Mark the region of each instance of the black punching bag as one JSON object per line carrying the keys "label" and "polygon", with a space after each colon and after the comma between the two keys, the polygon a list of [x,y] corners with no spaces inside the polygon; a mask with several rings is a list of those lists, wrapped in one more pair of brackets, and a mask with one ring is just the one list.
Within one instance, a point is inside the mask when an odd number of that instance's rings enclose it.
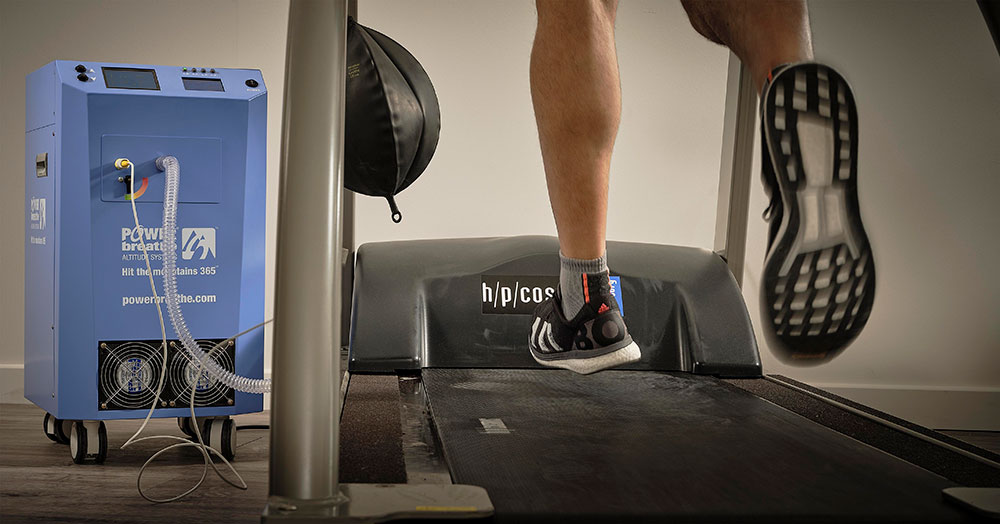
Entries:
{"label": "black punching bag", "polygon": [[433,85],[419,62],[398,43],[378,32],[357,23],[352,18],[348,20],[345,119],[345,149],[344,172],[345,186],[354,192],[387,198],[393,221],[398,223],[403,218],[392,197],[414,182],[429,164],[437,145],[440,131],[440,111]]}

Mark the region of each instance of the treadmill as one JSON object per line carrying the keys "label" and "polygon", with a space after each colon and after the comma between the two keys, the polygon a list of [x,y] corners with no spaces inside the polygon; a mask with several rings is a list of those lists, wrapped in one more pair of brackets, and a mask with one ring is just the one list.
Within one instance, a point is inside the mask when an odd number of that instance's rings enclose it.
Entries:
{"label": "treadmill", "polygon": [[704,249],[608,241],[608,257],[617,300],[643,356],[640,362],[587,376],[539,366],[526,349],[531,309],[558,281],[558,241],[552,236],[372,243],[361,246],[356,256],[347,385],[341,423],[341,475],[343,482],[469,484],[484,487],[492,500],[495,521],[818,522],[966,522],[987,517],[991,511],[962,503],[962,497],[1000,487],[1000,459],[998,455],[784,377],[762,375],[758,349],[740,289],[721,256]]}
{"label": "treadmill", "polygon": [[[396,518],[483,518],[499,522],[547,521],[764,522],[965,522],[1000,517],[1000,456],[784,377],[765,375],[738,282],[742,275],[753,140],[755,94],[751,79],[731,55],[715,252],[700,249],[609,241],[610,267],[621,309],[644,355],[639,363],[587,376],[539,367],[527,353],[528,312],[558,281],[557,241],[550,237],[369,243],[354,251],[353,196],[343,190],[343,120],[346,20],[357,15],[356,0],[294,0],[290,3],[278,225],[268,498],[262,522],[379,522]],[[342,356],[350,373],[341,376]]]}

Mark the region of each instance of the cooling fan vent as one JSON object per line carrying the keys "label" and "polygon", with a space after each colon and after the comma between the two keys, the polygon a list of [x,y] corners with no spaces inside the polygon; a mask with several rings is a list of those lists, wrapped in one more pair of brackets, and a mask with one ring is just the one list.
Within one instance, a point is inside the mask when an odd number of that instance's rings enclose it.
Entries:
{"label": "cooling fan vent", "polygon": [[[132,410],[149,409],[155,397],[156,389],[165,362],[161,340],[141,341],[105,341],[100,343],[98,354],[99,376],[98,384],[99,410]],[[158,408],[171,407],[185,407],[189,405],[193,387],[196,407],[233,405],[235,399],[233,390],[213,378],[205,370],[197,378],[198,362],[193,362],[180,347],[180,341],[168,341],[166,377]],[[208,339],[196,341],[203,351],[211,351],[217,344],[224,343],[211,357],[223,368],[231,372],[235,370],[235,345],[226,344],[226,339]]]}
{"label": "cooling fan vent", "polygon": [[[214,378],[205,370],[198,374],[199,363],[191,359],[177,346],[171,347],[168,371],[168,380],[170,395],[163,395],[170,406],[189,406],[191,391],[194,387],[195,407],[208,406],[221,406],[230,405],[233,399],[233,390]],[[234,361],[235,353],[233,345],[225,344],[210,357],[227,371],[234,371]],[[198,340],[198,345],[205,352],[211,351],[219,343],[225,343],[224,339],[217,340]]]}
{"label": "cooling fan vent", "polygon": [[148,341],[108,342],[101,344],[99,350],[99,397],[100,409],[142,409],[150,406],[155,396],[156,388],[164,362],[164,358],[161,340]]}

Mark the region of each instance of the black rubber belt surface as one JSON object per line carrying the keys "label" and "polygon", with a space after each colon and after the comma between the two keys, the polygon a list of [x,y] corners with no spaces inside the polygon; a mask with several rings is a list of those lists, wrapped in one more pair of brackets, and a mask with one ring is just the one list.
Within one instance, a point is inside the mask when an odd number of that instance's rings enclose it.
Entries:
{"label": "black rubber belt surface", "polygon": [[681,521],[838,521],[961,521],[966,515],[942,502],[940,490],[955,484],[710,377],[611,370],[586,377],[557,370],[505,370],[427,369],[421,373],[454,482],[481,485],[489,492],[501,521],[522,521],[529,518],[620,521],[624,518]]}
{"label": "black rubber belt surface", "polygon": [[401,441],[400,401],[398,380],[395,375],[355,375],[351,376],[340,427],[340,481],[347,483],[406,483],[406,473]]}

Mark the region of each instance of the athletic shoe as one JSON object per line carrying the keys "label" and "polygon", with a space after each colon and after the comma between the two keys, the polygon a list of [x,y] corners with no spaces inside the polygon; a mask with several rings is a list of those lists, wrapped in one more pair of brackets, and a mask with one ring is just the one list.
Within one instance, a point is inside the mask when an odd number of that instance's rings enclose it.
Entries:
{"label": "athletic shoe", "polygon": [[583,275],[585,303],[573,319],[568,321],[562,312],[560,291],[540,304],[534,311],[529,346],[533,358],[541,365],[568,369],[584,375],[640,360],[640,350],[629,335],[616,301],[611,292],[607,273],[593,275]]}
{"label": "athletic shoe", "polygon": [[875,288],[875,266],[869,242],[862,224],[857,195],[858,122],[854,98],[846,81],[832,68],[815,62],[780,66],[769,77],[761,98],[763,162],[762,177],[771,202],[764,216],[770,223],[767,253],[762,277],[761,302],[766,337],[780,358],[802,364],[817,364],[830,360],[851,343],[865,325],[871,312]]}

